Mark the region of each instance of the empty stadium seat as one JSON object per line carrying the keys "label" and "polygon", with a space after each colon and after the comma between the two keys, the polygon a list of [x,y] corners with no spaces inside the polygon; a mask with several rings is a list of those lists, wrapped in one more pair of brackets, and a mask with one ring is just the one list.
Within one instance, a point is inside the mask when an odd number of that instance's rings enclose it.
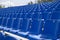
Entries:
{"label": "empty stadium seat", "polygon": [[18,34],[24,36],[28,34],[29,26],[30,21],[27,19],[23,19],[19,20],[20,22],[18,28],[19,26],[19,29]]}
{"label": "empty stadium seat", "polygon": [[51,19],[60,19],[60,11],[56,11],[52,13]]}
{"label": "empty stadium seat", "polygon": [[53,38],[51,39],[56,39],[57,37],[57,32],[58,28],[57,30],[58,26],[57,23],[59,23],[55,20],[46,20],[44,23],[44,28],[43,26],[44,29],[42,33],[42,38],[50,39]]}
{"label": "empty stadium seat", "polygon": [[36,20],[30,20],[32,21],[30,27],[29,34],[28,38],[31,39],[40,39],[40,35],[42,32],[42,25],[44,20],[40,20],[38,19]]}
{"label": "empty stadium seat", "polygon": [[13,30],[18,30],[19,20],[20,19],[14,18],[13,17],[13,21],[12,26],[11,26]]}
{"label": "empty stadium seat", "polygon": [[5,30],[9,30],[13,27],[12,26],[13,19],[9,18],[7,18],[8,20],[6,28],[8,29]]}

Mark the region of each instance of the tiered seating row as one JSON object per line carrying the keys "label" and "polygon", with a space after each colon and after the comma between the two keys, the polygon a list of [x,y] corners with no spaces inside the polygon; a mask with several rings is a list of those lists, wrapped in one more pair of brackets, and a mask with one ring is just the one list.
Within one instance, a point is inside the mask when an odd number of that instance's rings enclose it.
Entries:
{"label": "tiered seating row", "polygon": [[49,39],[55,40],[59,38],[60,38],[59,36],[60,34],[60,30],[59,32],[60,28],[60,2],[58,1],[56,2],[51,2],[36,4],[32,5],[28,5],[24,6],[16,7],[4,8],[0,9],[0,29],[14,34],[27,38],[30,40],[40,40],[40,38]]}

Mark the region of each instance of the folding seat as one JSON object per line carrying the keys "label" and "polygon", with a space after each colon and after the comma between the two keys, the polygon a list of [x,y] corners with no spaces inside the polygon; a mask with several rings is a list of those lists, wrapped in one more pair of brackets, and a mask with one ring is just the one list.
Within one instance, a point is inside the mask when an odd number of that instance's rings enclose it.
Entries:
{"label": "folding seat", "polygon": [[59,2],[56,6],[56,11],[59,10],[60,10],[60,4]]}
{"label": "folding seat", "polygon": [[57,12],[53,12],[51,18],[52,19],[60,19],[60,12],[56,11]]}
{"label": "folding seat", "polygon": [[45,20],[43,29],[44,29],[42,33],[41,39],[42,38],[49,39],[56,40],[57,36],[58,27],[57,23],[59,23],[55,20]]}
{"label": "folding seat", "polygon": [[1,26],[3,21],[3,12],[0,17],[0,29],[4,28]]}
{"label": "folding seat", "polygon": [[41,11],[41,7],[39,3],[38,6],[37,10],[40,12]]}
{"label": "folding seat", "polygon": [[60,8],[57,7],[55,10],[56,11],[60,11]]}
{"label": "folding seat", "polygon": [[59,5],[58,3],[57,8],[60,8],[60,4]]}
{"label": "folding seat", "polygon": [[42,19],[46,19],[44,20],[49,19],[50,19],[52,14],[51,12],[43,12],[42,14],[41,12],[42,18]]}
{"label": "folding seat", "polygon": [[19,23],[20,23],[18,27],[19,27],[19,32],[18,33],[19,35],[24,37],[28,34],[29,26],[30,21],[27,19],[21,19]]}
{"label": "folding seat", "polygon": [[26,18],[28,19],[32,18],[33,13],[31,11],[30,13],[26,13]]}
{"label": "folding seat", "polygon": [[20,13],[21,17],[22,18],[26,18],[26,13],[22,13],[22,16]]}
{"label": "folding seat", "polygon": [[41,35],[40,35],[42,32],[42,25],[44,20],[40,19],[41,20],[37,19],[35,20],[31,20],[30,29],[29,30],[28,39],[33,40],[31,39],[38,40],[39,40]]}
{"label": "folding seat", "polygon": [[[23,13],[18,13],[16,18],[21,18],[25,17],[24,16]],[[22,16],[23,16],[23,17],[22,17]]]}
{"label": "folding seat", "polygon": [[26,18],[26,16],[28,12],[25,13],[23,12],[20,13],[20,11],[17,16],[17,18]]}
{"label": "folding seat", "polygon": [[13,18],[16,18],[18,14],[19,13],[13,13]]}
{"label": "folding seat", "polygon": [[13,32],[14,30],[17,31],[19,27],[18,28],[19,24],[19,19],[15,18],[13,18],[13,22],[11,27]]}
{"label": "folding seat", "polygon": [[41,10],[45,10],[45,6],[44,8],[43,3],[41,3],[40,8],[41,6]]}
{"label": "folding seat", "polygon": [[7,18],[4,17],[1,25],[2,27],[6,27],[7,23]]}
{"label": "folding seat", "polygon": [[39,17],[39,13],[37,12],[33,12],[32,15],[32,19],[38,19]]}
{"label": "folding seat", "polygon": [[[41,25],[40,22],[42,20],[30,20],[32,21],[30,27],[31,25],[30,30],[29,32],[35,34],[38,34],[39,29],[40,25]],[[38,30],[34,30],[37,29],[38,29]],[[33,32],[35,31],[35,33]]]}
{"label": "folding seat", "polygon": [[48,13],[42,13],[42,19],[47,19],[48,15]]}
{"label": "folding seat", "polygon": [[6,27],[7,29],[5,30],[11,30],[12,28],[13,19],[12,18],[8,18],[7,24]]}
{"label": "folding seat", "polygon": [[10,13],[7,12],[6,14],[6,18],[9,18],[10,17]]}
{"label": "folding seat", "polygon": [[[32,21],[30,22],[29,27],[31,27],[29,28],[29,34],[33,35],[33,36],[31,36],[29,35],[28,38],[31,38],[31,37],[34,38],[34,35],[37,36],[39,33],[38,31],[39,29],[38,28],[40,27],[41,28],[41,26],[39,26],[39,24],[41,20],[37,20],[42,18],[42,16],[40,12],[32,12],[32,14],[30,20]],[[34,29],[38,29],[34,31]],[[41,33],[41,30],[40,30],[40,33]],[[35,33],[38,33],[35,35]],[[30,32],[30,31],[32,31]],[[36,25],[35,24],[36,24]],[[30,29],[31,28],[31,29]],[[32,32],[32,33],[31,33]]]}
{"label": "folding seat", "polygon": [[37,11],[38,7],[36,4],[36,6],[34,5],[36,7],[33,8],[31,12],[37,12],[38,10]]}
{"label": "folding seat", "polygon": [[4,27],[3,26],[3,22],[5,18],[2,18],[1,20],[1,24],[0,27],[2,31]]}
{"label": "folding seat", "polygon": [[44,5],[43,7],[41,3],[40,5],[41,11],[39,12],[44,12],[45,10]]}
{"label": "folding seat", "polygon": [[11,13],[10,14],[9,18],[13,18],[13,15],[15,14]]}
{"label": "folding seat", "polygon": [[48,6],[45,7],[41,2],[40,8],[42,13],[43,12],[44,12],[48,10],[48,8],[45,8]]}

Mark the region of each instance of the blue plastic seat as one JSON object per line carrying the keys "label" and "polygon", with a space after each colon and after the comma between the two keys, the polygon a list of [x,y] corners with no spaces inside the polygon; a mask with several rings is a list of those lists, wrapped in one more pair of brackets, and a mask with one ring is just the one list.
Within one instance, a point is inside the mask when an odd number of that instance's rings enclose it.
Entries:
{"label": "blue plastic seat", "polygon": [[42,32],[42,26],[43,20],[39,20],[37,19],[35,20],[31,20],[30,28],[29,33],[29,34],[28,38],[31,39],[36,39],[36,40],[40,39],[40,35]]}
{"label": "blue plastic seat", "polygon": [[25,13],[18,13],[17,18],[25,18]]}
{"label": "blue plastic seat", "polygon": [[58,4],[57,8],[60,8],[60,4]]}
{"label": "blue plastic seat", "polygon": [[21,19],[20,21],[19,30],[23,32],[29,31],[26,29],[30,28],[28,27],[29,23],[29,20],[27,19]]}
{"label": "blue plastic seat", "polygon": [[26,37],[28,33],[29,27],[29,23],[31,22],[27,19],[20,19],[19,26],[18,25],[19,29],[18,34],[21,36]]}
{"label": "blue plastic seat", "polygon": [[52,19],[60,19],[60,12],[56,11],[57,12],[53,12],[51,18]]}
{"label": "blue plastic seat", "polygon": [[21,18],[26,18],[26,13],[22,13]]}
{"label": "blue plastic seat", "polygon": [[34,12],[32,16],[32,19],[38,19],[39,17],[39,13],[38,12]]}
{"label": "blue plastic seat", "polygon": [[43,12],[42,14],[41,12],[42,18],[42,19],[46,19],[44,20],[49,19],[50,19],[52,14],[51,12]]}
{"label": "blue plastic seat", "polygon": [[14,13],[12,14],[14,19],[15,18],[16,18],[18,14],[19,13]]}
{"label": "blue plastic seat", "polygon": [[8,19],[8,20],[6,28],[7,28],[9,31],[11,27],[12,28],[13,19],[9,18]]}
{"label": "blue plastic seat", "polygon": [[57,37],[57,29],[58,31],[57,27],[58,29],[57,21],[55,20],[45,20],[43,30],[41,38],[50,39],[56,39]]}
{"label": "blue plastic seat", "polygon": [[21,15],[22,14],[18,13],[17,18],[20,18]]}
{"label": "blue plastic seat", "polygon": [[45,10],[45,8],[42,4],[41,2],[40,7],[40,12],[44,12]]}
{"label": "blue plastic seat", "polygon": [[2,26],[5,27],[6,27],[7,23],[7,18],[3,18]]}
{"label": "blue plastic seat", "polygon": [[38,20],[32,20],[30,30],[29,32],[33,34],[38,34],[39,32],[38,33],[39,29],[40,21]]}
{"label": "blue plastic seat", "polygon": [[28,13],[27,12],[26,17],[27,19],[32,18],[32,12]]}
{"label": "blue plastic seat", "polygon": [[19,20],[20,19],[14,18],[13,17],[13,21],[12,28],[14,30],[18,30]]}
{"label": "blue plastic seat", "polygon": [[13,15],[15,14],[11,13],[10,14],[9,18],[13,18]]}

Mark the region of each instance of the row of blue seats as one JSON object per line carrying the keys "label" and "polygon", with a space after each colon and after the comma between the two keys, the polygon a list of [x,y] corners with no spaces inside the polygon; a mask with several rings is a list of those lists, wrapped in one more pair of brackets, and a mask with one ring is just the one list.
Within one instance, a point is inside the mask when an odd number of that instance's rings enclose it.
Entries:
{"label": "row of blue seats", "polygon": [[[59,24],[60,24],[60,20],[46,20],[45,22],[44,20],[33,20],[31,26],[29,30],[28,29],[25,29],[27,27],[24,25],[24,26],[23,25],[19,32],[16,32],[16,34],[19,34],[20,35],[21,34],[22,35],[21,33],[23,33],[23,32],[26,33],[26,32],[29,32],[27,34],[25,34],[25,38],[28,35],[28,37],[27,38],[31,39],[30,38],[34,38],[34,40],[35,40],[36,37],[36,40],[41,38],[40,37],[43,37],[43,38],[53,38],[54,37],[55,38],[55,36],[58,36],[60,34],[58,33],[58,35],[56,35],[58,31],[56,32],[56,30],[59,30],[57,29],[59,25],[60,26]],[[13,27],[14,28],[16,25]],[[42,28],[44,28],[43,30]],[[39,26],[37,27],[37,26]],[[25,27],[23,28],[23,27]],[[52,32],[52,31],[54,31]],[[36,25],[35,24],[36,24]],[[41,27],[42,27],[42,28]],[[25,30],[24,29],[25,29]],[[24,35],[24,34],[23,35]],[[40,35],[41,35],[41,36]],[[32,39],[31,40],[32,40]]]}
{"label": "row of blue seats", "polygon": [[[1,14],[0,14],[0,26],[1,26],[0,29],[9,32],[16,34],[16,35],[20,35],[20,36],[30,39],[30,40],[40,40],[40,38],[47,38],[48,39],[56,40],[57,38],[60,38],[59,36],[60,35],[60,31],[59,30],[60,29],[60,6],[59,6],[60,4],[59,2],[49,3],[53,5],[49,5],[47,9],[47,5],[43,3],[40,4],[35,4],[35,5],[29,5],[28,7],[27,6],[17,7],[17,8],[16,7],[14,8],[14,7],[11,7],[11,8],[3,8],[3,9],[0,9],[0,12]],[[26,12],[24,12],[26,9],[25,8],[28,8],[28,10]],[[20,10],[17,9],[21,8]],[[30,8],[29,6],[31,6]],[[33,8],[31,9],[31,8]],[[20,10],[22,10],[20,11]],[[55,3],[55,4],[54,3]],[[54,5],[53,4],[54,4]],[[16,9],[15,8],[16,8]],[[59,9],[58,9],[59,8]],[[57,10],[57,11],[56,11]]]}
{"label": "row of blue seats", "polygon": [[[21,36],[30,38],[30,37],[35,39],[35,35],[36,37],[36,39],[40,39],[40,37],[43,38],[48,38],[46,39],[51,38],[51,39],[59,37],[60,33],[59,34],[60,30],[59,32],[60,22],[60,20],[44,20],[42,19],[38,20],[40,19],[34,20],[22,19],[21,20],[17,19],[14,20],[14,21],[10,19],[10,21],[6,24],[8,25],[5,24],[4,26],[2,23],[2,27],[5,28],[3,30],[16,34]],[[13,23],[13,24],[12,25],[12,23]]]}
{"label": "row of blue seats", "polygon": [[[25,12],[24,11],[28,12],[30,9],[31,11],[34,7],[34,11],[36,9],[39,7],[41,7],[44,8],[44,5],[43,7],[40,3],[40,6],[39,6],[36,4],[32,6],[31,4],[29,8],[29,6],[27,7],[23,7],[21,8],[17,7],[9,8],[5,8],[4,12],[6,9],[8,11],[9,10],[13,12],[19,11],[20,12],[21,11]],[[47,7],[45,3],[43,3],[43,5],[45,4],[47,10],[49,7],[53,6],[51,7],[54,8],[53,4],[51,2],[52,5],[49,4],[50,6],[49,5],[47,9]],[[54,6],[56,4],[60,2],[55,3],[57,2],[55,2]],[[11,9],[13,10],[10,10]],[[14,10],[15,10],[16,11],[14,11]],[[37,11],[38,10],[36,10],[36,11]],[[32,8],[32,9],[31,9],[31,8]]]}
{"label": "row of blue seats", "polygon": [[[23,27],[21,28],[22,29],[22,31],[25,31],[27,27],[28,24],[31,25],[31,23],[29,24],[29,19],[24,19],[24,18],[1,18],[0,22],[2,27],[5,27],[6,29],[3,30],[10,30],[11,27],[13,32],[15,32],[13,31],[14,29],[16,32],[20,31],[18,29],[19,29],[19,25],[17,24],[22,23],[20,24],[20,27]],[[38,23],[38,21],[39,19],[37,20],[37,19],[34,19],[34,16],[30,20],[32,21],[34,21],[32,25],[33,25],[32,27],[34,27],[35,28],[34,25],[38,28],[39,25],[37,24],[36,23]],[[56,15],[58,17],[57,14],[55,14],[56,12],[53,15]],[[37,21],[36,23],[34,23],[35,21]],[[41,21],[41,19],[40,20]],[[23,25],[21,26],[21,25]],[[38,15],[37,15],[38,16]],[[53,17],[53,16],[52,16]],[[56,18],[56,17],[55,17]],[[21,21],[21,22],[20,22]],[[33,24],[34,24],[34,25]],[[36,25],[35,25],[36,24]],[[51,24],[50,24],[51,25]],[[37,25],[37,26],[36,25]],[[29,27],[29,26],[28,27]],[[30,29],[29,29],[30,30]],[[32,29],[33,30],[33,29]],[[17,30],[17,31],[16,31]]]}
{"label": "row of blue seats", "polygon": [[6,19],[11,18],[22,18],[31,19],[29,18],[36,19],[60,19],[60,11],[55,11],[53,12],[46,12],[40,13],[42,12],[37,12],[25,13],[13,13],[7,14],[7,13],[2,15],[1,13],[0,15],[0,19],[3,19],[8,18]]}

